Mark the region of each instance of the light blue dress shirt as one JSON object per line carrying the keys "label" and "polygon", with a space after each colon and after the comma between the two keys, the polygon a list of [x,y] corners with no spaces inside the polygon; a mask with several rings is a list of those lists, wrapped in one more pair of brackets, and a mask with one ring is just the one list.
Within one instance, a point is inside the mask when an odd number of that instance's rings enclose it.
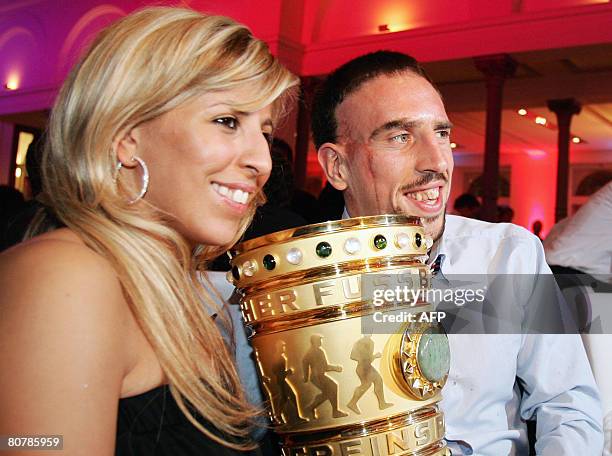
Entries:
{"label": "light blue dress shirt", "polygon": [[[235,287],[227,281],[225,272],[211,271],[206,271],[206,277],[219,294],[219,297],[224,301],[217,303],[225,309],[231,318],[233,326],[233,344],[235,347],[235,361],[239,377],[246,394],[247,399],[253,404],[263,408],[265,406],[262,393],[260,388],[252,346],[248,343],[247,331],[243,323],[240,308],[237,302],[231,302],[231,298]],[[259,440],[263,437],[269,425],[268,419],[263,416],[257,422],[261,425],[255,427],[252,431],[252,438]],[[208,286],[205,282],[203,286]]]}
{"label": "light blue dress shirt", "polygon": [[[537,455],[601,455],[603,446],[602,415],[598,392],[579,334],[449,334],[451,365],[448,381],[442,392],[443,396],[440,406],[446,417],[446,436],[454,455],[527,455],[528,447],[525,420],[537,419],[536,450]],[[545,261],[541,242],[525,229],[511,224],[493,224],[456,216],[448,215],[443,236],[434,246],[430,256],[432,260],[441,254],[446,255],[441,267],[441,274],[448,276],[455,274],[552,274]]]}
{"label": "light blue dress shirt", "polygon": [[[449,376],[442,393],[441,409],[445,415],[447,441],[454,455],[495,456],[528,454],[526,420],[537,419],[536,454],[544,456],[580,455],[599,456],[603,450],[602,410],[598,390],[580,336],[575,334],[449,334],[451,361]],[[489,223],[447,214],[443,237],[431,248],[430,263],[443,254],[440,273],[444,276],[471,274],[486,275],[515,274],[551,274],[539,239],[522,227],[505,223]],[[343,218],[350,217],[345,208]]]}

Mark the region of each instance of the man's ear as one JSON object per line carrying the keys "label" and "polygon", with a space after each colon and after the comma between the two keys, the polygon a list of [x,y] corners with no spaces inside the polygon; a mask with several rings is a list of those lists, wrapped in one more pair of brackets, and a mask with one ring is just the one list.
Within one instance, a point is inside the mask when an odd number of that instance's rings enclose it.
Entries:
{"label": "man's ear", "polygon": [[135,167],[138,163],[134,160],[134,156],[138,156],[138,135],[134,128],[121,134],[115,139],[113,146],[115,150],[118,161],[125,167],[130,168]]}
{"label": "man's ear", "polygon": [[336,144],[332,143],[324,143],[318,150],[318,160],[328,180],[334,188],[341,191],[345,190],[348,185],[347,179],[348,173],[346,169],[344,157],[342,148]]}

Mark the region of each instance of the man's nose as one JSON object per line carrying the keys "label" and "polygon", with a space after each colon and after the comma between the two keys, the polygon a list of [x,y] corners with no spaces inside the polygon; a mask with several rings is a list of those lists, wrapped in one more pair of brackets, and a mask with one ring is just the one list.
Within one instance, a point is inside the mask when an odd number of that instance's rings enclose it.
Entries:
{"label": "man's nose", "polygon": [[450,153],[450,144],[446,141],[441,141],[435,132],[428,134],[421,138],[421,142],[419,145],[416,166],[418,171],[423,172],[445,173],[448,169],[448,156]]}

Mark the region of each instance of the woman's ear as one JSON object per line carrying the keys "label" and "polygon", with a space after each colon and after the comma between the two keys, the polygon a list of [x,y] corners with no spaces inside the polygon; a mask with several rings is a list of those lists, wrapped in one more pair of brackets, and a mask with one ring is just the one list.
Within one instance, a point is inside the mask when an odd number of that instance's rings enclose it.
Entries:
{"label": "woman's ear", "polygon": [[138,135],[135,128],[128,131],[118,136],[114,143],[117,159],[125,167],[132,168],[138,165],[134,159],[134,156],[138,156]]}
{"label": "woman's ear", "polygon": [[342,148],[336,144],[332,143],[324,143],[318,150],[318,160],[326,175],[327,179],[334,188],[341,191],[345,190],[348,185],[347,179],[348,175],[345,165],[344,152]]}

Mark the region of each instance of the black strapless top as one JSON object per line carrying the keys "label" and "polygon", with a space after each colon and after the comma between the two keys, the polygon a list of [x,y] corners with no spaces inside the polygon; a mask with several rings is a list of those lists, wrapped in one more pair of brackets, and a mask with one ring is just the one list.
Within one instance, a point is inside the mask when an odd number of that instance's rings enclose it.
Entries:
{"label": "black strapless top", "polygon": [[239,452],[226,447],[215,442],[203,434],[190,423],[178,407],[167,386],[161,386],[152,390],[136,396],[120,399],[119,403],[116,446],[116,456],[206,456],[210,455],[229,456],[243,456],[256,454],[260,452]]}

